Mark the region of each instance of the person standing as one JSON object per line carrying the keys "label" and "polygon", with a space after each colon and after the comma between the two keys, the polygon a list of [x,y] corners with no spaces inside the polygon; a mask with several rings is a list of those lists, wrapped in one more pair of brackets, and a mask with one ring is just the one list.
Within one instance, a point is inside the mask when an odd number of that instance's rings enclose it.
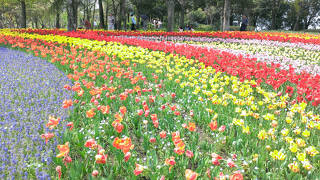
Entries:
{"label": "person standing", "polygon": [[97,27],[97,23],[94,19],[93,26],[92,28],[95,29]]}
{"label": "person standing", "polygon": [[108,17],[108,30],[114,30],[115,19],[113,15],[111,13]]}
{"label": "person standing", "polygon": [[248,23],[248,19],[244,14],[242,17],[241,28],[240,26],[240,31],[246,31],[246,30]]}
{"label": "person standing", "polygon": [[162,22],[159,18],[158,23],[158,29],[161,29],[162,27]]}
{"label": "person standing", "polygon": [[92,29],[91,28],[91,23],[87,20],[86,19],[84,23],[86,30]]}
{"label": "person standing", "polygon": [[131,30],[134,31],[136,30],[136,18],[132,12],[131,15],[131,19],[130,17],[131,23]]}

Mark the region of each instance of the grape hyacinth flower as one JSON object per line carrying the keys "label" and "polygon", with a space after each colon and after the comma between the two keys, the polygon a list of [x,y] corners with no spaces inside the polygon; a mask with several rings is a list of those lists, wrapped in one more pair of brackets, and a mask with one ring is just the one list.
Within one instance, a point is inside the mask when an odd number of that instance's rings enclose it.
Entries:
{"label": "grape hyacinth flower", "polygon": [[[68,111],[62,108],[61,105],[64,99],[70,99],[73,94],[62,87],[66,84],[72,85],[72,82],[52,64],[42,59],[29,55],[25,53],[0,47],[0,163],[0,179],[14,178],[21,179],[51,179],[47,172],[48,166],[52,161],[51,157],[55,155],[56,144],[60,143],[61,133],[56,133],[56,136],[46,144],[44,139],[41,138],[41,134],[49,132],[48,128],[45,126],[49,115],[59,116],[62,120],[67,118]],[[55,129],[50,132],[55,133]]]}

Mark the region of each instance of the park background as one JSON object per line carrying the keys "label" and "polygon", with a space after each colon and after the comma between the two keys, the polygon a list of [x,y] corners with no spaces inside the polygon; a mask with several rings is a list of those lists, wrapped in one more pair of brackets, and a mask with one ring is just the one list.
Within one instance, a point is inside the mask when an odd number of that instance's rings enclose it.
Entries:
{"label": "park background", "polygon": [[[110,24],[110,17],[114,18],[114,28],[118,30],[130,30],[130,14],[134,13],[137,19],[138,28],[142,28],[141,24],[143,20],[141,17],[147,17],[149,30],[156,30],[177,31],[179,27],[185,28],[188,25],[199,31],[235,30],[239,30],[242,15],[247,15],[249,22],[248,30],[276,30],[309,31],[318,32],[320,21],[320,0],[151,0],[51,0],[0,0],[1,5],[0,10],[0,28],[67,28],[70,30],[76,28],[84,28],[83,21],[88,20],[92,26],[90,28],[108,29],[108,24]],[[158,28],[154,24],[154,20],[161,21],[162,25]],[[74,24],[68,28],[68,20]]]}

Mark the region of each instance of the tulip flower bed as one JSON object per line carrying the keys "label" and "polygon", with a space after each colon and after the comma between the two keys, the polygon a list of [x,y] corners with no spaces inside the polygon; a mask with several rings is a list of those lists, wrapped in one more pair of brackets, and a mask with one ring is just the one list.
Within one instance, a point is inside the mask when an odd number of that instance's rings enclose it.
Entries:
{"label": "tulip flower bed", "polygon": [[[196,37],[215,38],[234,39],[232,38],[241,39],[247,39],[266,40],[283,42],[298,43],[315,44],[320,45],[320,35],[309,34],[305,33],[306,34],[275,32],[249,32],[251,31],[243,32],[236,31],[224,32],[193,32],[189,31],[181,32],[174,32],[152,31],[113,31],[93,30],[101,35],[106,36],[134,36],[139,37],[144,36],[165,38],[170,37]],[[24,30],[16,30],[19,32],[23,32],[42,34],[42,35],[49,34],[59,34],[65,32],[65,30],[55,30],[29,29]],[[80,30],[84,33],[92,32],[91,30]]]}
{"label": "tulip flower bed", "polygon": [[[320,46],[316,45],[299,43],[285,43],[276,41],[258,40],[232,39],[213,38],[193,37],[173,37],[175,36],[167,37],[148,37],[144,36],[138,37],[133,36],[129,38],[133,38],[141,40],[156,41],[172,41],[178,44],[185,44],[211,48],[227,52],[238,55],[248,56],[252,58],[256,58],[260,62],[266,62],[269,64],[273,63],[280,64],[282,68],[288,70],[290,64],[298,74],[304,71],[313,74],[318,74],[320,71],[320,53],[319,55]],[[121,36],[127,38],[129,36]]]}
{"label": "tulip flower bed", "polygon": [[[122,44],[134,45],[153,50],[163,51],[167,53],[174,53],[185,56],[188,58],[194,58],[208,66],[212,66],[219,71],[225,72],[234,76],[238,75],[242,81],[245,79],[251,80],[253,78],[257,79],[257,83],[265,82],[270,85],[276,90],[278,89],[287,82],[292,83],[296,85],[298,95],[297,99],[299,102],[306,101],[313,101],[312,104],[316,107],[320,102],[320,90],[319,73],[311,74],[309,72],[303,71],[299,74],[297,74],[291,64],[287,65],[282,63],[278,64],[272,62],[271,66],[264,62],[258,62],[256,58],[249,58],[244,55],[238,56],[229,52],[196,46],[190,46],[183,44],[178,44],[166,42],[157,42],[135,39],[130,38],[108,37],[101,36],[100,34],[95,31],[89,31],[84,34],[84,32],[62,32],[58,31],[54,34],[60,34],[64,36],[77,37],[101,41],[112,42],[119,42]],[[286,86],[287,90],[291,88],[293,92],[292,86]],[[318,69],[313,67],[311,68],[304,68],[307,69]],[[300,67],[297,71],[301,71]],[[281,64],[284,65],[282,68]]]}
{"label": "tulip flower bed", "polygon": [[[64,142],[57,146],[58,152],[53,160],[55,164],[51,176],[79,179],[95,177],[101,177],[113,179],[171,179],[176,178],[197,179],[256,179],[316,179],[319,175],[319,132],[320,128],[317,99],[297,100],[298,93],[295,89],[301,85],[299,78],[310,82],[311,74],[295,74],[293,68],[289,71],[281,70],[279,65],[268,66],[253,59],[235,56],[229,53],[202,48],[170,43],[162,43],[121,38],[94,36],[85,36],[80,33],[66,34],[73,37],[17,33],[5,30],[0,32],[0,45],[21,49],[46,58],[66,73],[74,84],[64,87],[75,93],[74,98],[60,103],[65,108],[73,107],[73,113],[68,117],[68,122],[73,122],[73,129],[68,129],[63,136]],[[280,75],[287,79],[275,90],[268,81],[276,77],[280,82]],[[260,66],[261,70],[254,75],[250,73],[242,74],[243,70],[253,69]],[[314,76],[314,84],[304,88],[315,89],[319,83]],[[243,66],[227,66],[227,63],[240,63],[242,60]],[[255,76],[266,71],[264,76],[279,75],[267,78]],[[52,129],[62,126],[58,120]],[[216,62],[208,63],[209,58],[213,58]],[[201,53],[192,55],[198,49]],[[53,141],[48,138],[48,146]],[[257,64],[247,65],[253,62]],[[137,45],[130,46],[124,44]]]}

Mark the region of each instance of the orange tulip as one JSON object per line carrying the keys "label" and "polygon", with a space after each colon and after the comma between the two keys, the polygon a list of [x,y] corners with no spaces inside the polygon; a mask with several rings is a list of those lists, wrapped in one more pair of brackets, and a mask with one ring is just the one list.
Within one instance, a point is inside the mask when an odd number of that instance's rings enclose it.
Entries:
{"label": "orange tulip", "polygon": [[45,143],[47,144],[48,140],[54,137],[55,135],[52,133],[46,133],[48,134],[43,134],[42,133],[41,138],[45,139]]}
{"label": "orange tulip", "polygon": [[158,114],[151,114],[150,116],[153,121],[154,121],[158,120],[157,115]]}
{"label": "orange tulip", "polygon": [[209,126],[212,131],[215,131],[217,129],[218,125],[216,119],[215,121],[211,122],[213,121],[210,122]]}
{"label": "orange tulip", "polygon": [[176,164],[175,159],[175,157],[171,156],[171,157],[166,159],[165,161],[165,165],[171,165],[172,166]]}
{"label": "orange tulip", "polygon": [[96,113],[94,111],[96,110],[93,108],[91,109],[86,112],[86,116],[89,118],[90,118],[94,117]]}
{"label": "orange tulip", "polygon": [[68,108],[73,105],[73,101],[71,99],[67,100],[65,99],[63,102],[62,108],[63,107],[64,108]]}
{"label": "orange tulip", "polygon": [[243,180],[243,175],[241,173],[237,172],[234,173],[234,174],[230,176],[230,180]]}
{"label": "orange tulip", "polygon": [[84,146],[89,148],[93,149],[97,147],[97,144],[95,140],[94,139],[90,139],[88,140],[87,140]]}
{"label": "orange tulip", "polygon": [[134,145],[132,145],[131,139],[127,137],[125,137],[121,139],[117,137],[116,137],[113,142],[113,146],[118,149],[121,149],[123,152],[125,154],[134,148]]}
{"label": "orange tulip", "polygon": [[120,120],[117,120],[113,121],[112,125],[117,132],[120,133],[121,133],[124,128],[124,126],[118,121]]}
{"label": "orange tulip", "polygon": [[99,164],[105,164],[106,162],[107,155],[103,154],[97,154],[95,157],[96,163]]}
{"label": "orange tulip", "polygon": [[109,114],[110,108],[110,106],[108,105],[104,106],[100,106],[100,110],[102,113],[103,114]]}
{"label": "orange tulip", "polygon": [[54,118],[53,116],[49,116],[49,121],[46,125],[46,127],[49,127],[49,129],[52,129],[58,125],[60,121],[60,118]]}
{"label": "orange tulip", "polygon": [[63,145],[58,145],[57,148],[58,148],[60,152],[56,157],[60,158],[61,157],[66,157],[68,154],[70,150],[69,147],[69,142],[67,142]]}
{"label": "orange tulip", "polygon": [[117,112],[114,116],[114,117],[117,121],[122,122],[123,118],[123,116],[118,113]]}
{"label": "orange tulip", "polygon": [[134,171],[134,175],[137,176],[143,172],[144,168],[145,167],[136,163],[136,167]]}
{"label": "orange tulip", "polygon": [[166,138],[166,132],[165,131],[161,131],[160,134],[161,139],[162,138]]}
{"label": "orange tulip", "polygon": [[189,122],[188,127],[187,127],[189,131],[194,132],[196,130],[196,126],[195,123],[191,122]]}
{"label": "orange tulip", "polygon": [[127,110],[128,109],[124,106],[121,106],[120,109],[121,114],[124,115],[126,114]]}
{"label": "orange tulip", "polygon": [[185,174],[186,180],[195,180],[197,178],[198,174],[198,173],[191,171],[193,170],[187,169],[186,168]]}

